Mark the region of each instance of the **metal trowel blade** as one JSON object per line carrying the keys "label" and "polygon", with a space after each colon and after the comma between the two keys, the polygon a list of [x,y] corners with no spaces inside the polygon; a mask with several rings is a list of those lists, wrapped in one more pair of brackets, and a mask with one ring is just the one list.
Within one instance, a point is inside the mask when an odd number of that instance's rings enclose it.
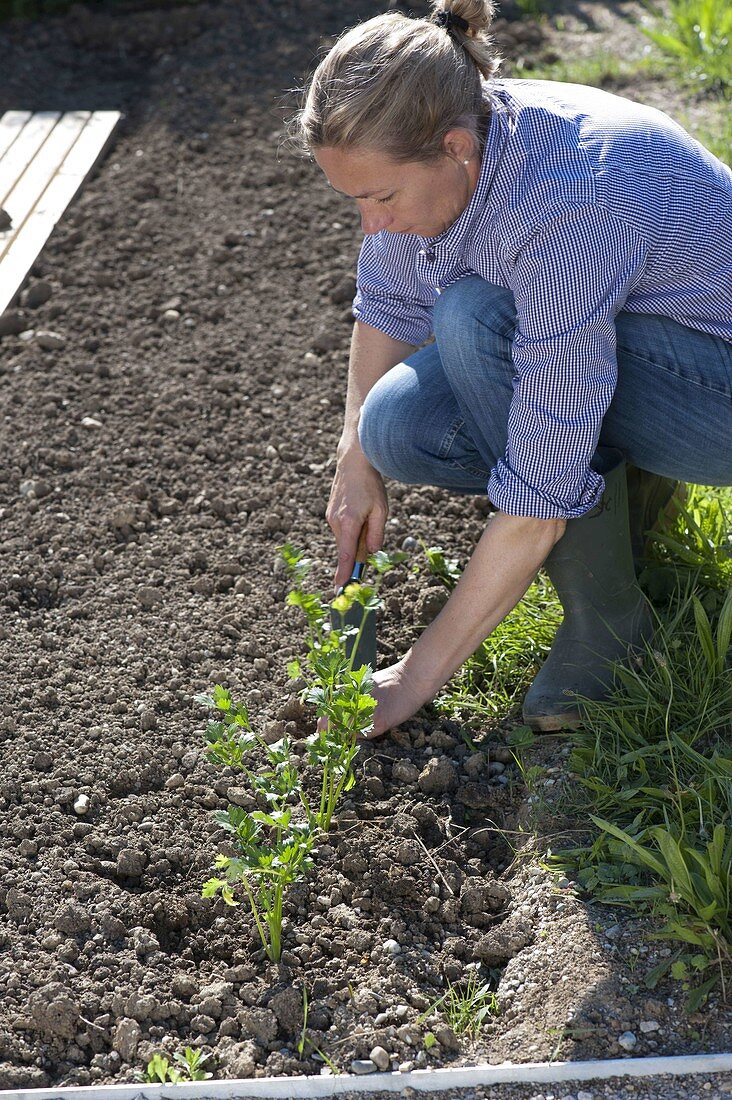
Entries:
{"label": "metal trowel blade", "polygon": [[[374,610],[366,610],[359,602],[354,602],[347,612],[341,613],[331,606],[331,624],[333,628],[342,631],[350,627],[353,632],[345,636],[346,654],[350,661],[353,652],[352,668],[356,669],[365,664],[375,671],[377,655],[376,628],[376,615]],[[365,560],[367,556],[363,532],[357,548],[357,558],[348,582],[339,590],[339,594],[347,590],[349,585],[362,583],[365,570]],[[363,626],[360,635],[357,633],[363,620]]]}

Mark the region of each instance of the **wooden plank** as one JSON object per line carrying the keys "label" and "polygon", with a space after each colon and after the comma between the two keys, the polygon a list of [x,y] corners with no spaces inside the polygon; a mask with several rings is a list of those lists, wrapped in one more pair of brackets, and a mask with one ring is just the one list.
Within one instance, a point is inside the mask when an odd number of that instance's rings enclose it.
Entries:
{"label": "wooden plank", "polygon": [[0,264],[0,315],[10,305],[23,285],[28,273],[59,219],[107,149],[114,130],[121,117],[119,111],[94,112],[21,229],[5,253]]}
{"label": "wooden plank", "polygon": [[13,235],[0,242],[0,262],[36,205],[84,129],[90,117],[90,112],[68,112],[62,117],[28,166],[19,178],[3,203],[3,207],[12,218]]}
{"label": "wooden plank", "polygon": [[26,111],[9,111],[4,114],[0,120],[0,161],[8,148],[13,144],[24,125],[29,121],[32,116],[32,112]]}
{"label": "wooden plank", "polygon": [[25,170],[53,130],[60,116],[60,112],[39,112],[32,117],[23,128],[0,162],[0,206],[4,205],[5,200],[19,177]]}

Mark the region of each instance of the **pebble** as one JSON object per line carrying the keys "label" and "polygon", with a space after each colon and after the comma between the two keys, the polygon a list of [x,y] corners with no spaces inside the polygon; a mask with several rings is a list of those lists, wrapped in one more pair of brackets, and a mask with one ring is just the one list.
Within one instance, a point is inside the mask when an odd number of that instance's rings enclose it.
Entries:
{"label": "pebble", "polygon": [[145,852],[130,848],[126,848],[121,851],[118,856],[116,866],[117,874],[126,877],[137,877],[141,876],[147,864],[147,857]]}
{"label": "pebble", "polygon": [[103,426],[101,421],[95,418],[88,416],[84,416],[81,421],[81,426],[89,429],[96,428],[100,428]]}
{"label": "pebble", "polygon": [[51,284],[43,280],[39,280],[29,287],[25,295],[24,303],[28,308],[35,309],[49,300],[52,295],[52,289]]}
{"label": "pebble", "polygon": [[137,597],[138,601],[143,608],[148,609],[158,606],[163,602],[164,596],[162,590],[151,586],[139,586],[137,593]]}
{"label": "pebble", "polygon": [[373,1073],[377,1071],[378,1067],[371,1059],[356,1059],[351,1062],[351,1073],[358,1075],[364,1075]]}
{"label": "pebble", "polygon": [[10,310],[0,315],[0,337],[10,335],[18,335],[24,331],[27,326],[26,321],[20,312],[14,310]]}
{"label": "pebble", "polygon": [[73,806],[74,812],[79,816],[83,816],[88,812],[90,805],[90,800],[88,796],[84,794],[80,794],[75,800]]}
{"label": "pebble", "polygon": [[393,957],[399,955],[402,950],[401,945],[394,939],[387,939],[382,946],[384,953]]}
{"label": "pebble", "polygon": [[387,1071],[390,1067],[390,1057],[388,1052],[381,1046],[375,1046],[370,1053],[370,1059],[380,1071]]}
{"label": "pebble", "polygon": [[637,1039],[635,1033],[631,1031],[626,1031],[619,1036],[618,1043],[624,1050],[629,1051],[633,1050],[637,1044]]}
{"label": "pebble", "polygon": [[458,785],[458,779],[453,767],[446,757],[433,757],[421,772],[418,779],[418,784],[423,793],[439,794],[454,791]]}
{"label": "pebble", "polygon": [[39,346],[45,350],[61,350],[65,345],[65,338],[58,333],[48,330],[37,330],[35,336],[36,341]]}
{"label": "pebble", "polygon": [[411,552],[416,551],[419,547],[419,541],[415,538],[411,536],[407,536],[402,540],[401,549],[404,552]]}
{"label": "pebble", "polygon": [[645,1034],[651,1033],[660,1030],[660,1025],[657,1021],[651,1020],[644,1020],[640,1022],[640,1031]]}
{"label": "pebble", "polygon": [[157,717],[154,710],[146,708],[141,711],[140,718],[140,728],[142,732],[155,730],[157,727]]}
{"label": "pebble", "polygon": [[410,784],[416,783],[419,777],[419,769],[410,760],[402,759],[395,762],[392,769],[392,778],[397,781]]}

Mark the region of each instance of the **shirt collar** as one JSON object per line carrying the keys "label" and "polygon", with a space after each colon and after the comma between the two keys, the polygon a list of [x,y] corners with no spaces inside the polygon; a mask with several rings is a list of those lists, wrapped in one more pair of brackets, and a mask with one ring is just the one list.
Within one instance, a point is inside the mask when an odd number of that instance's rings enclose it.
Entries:
{"label": "shirt collar", "polygon": [[496,175],[496,171],[506,145],[507,133],[507,124],[505,118],[507,104],[504,101],[504,94],[499,97],[494,92],[490,92],[489,99],[491,110],[479,177],[475,189],[467,206],[454,223],[436,237],[420,238],[423,248],[432,249],[437,245],[445,248],[455,254],[461,254],[463,246],[475,220],[483,211]]}

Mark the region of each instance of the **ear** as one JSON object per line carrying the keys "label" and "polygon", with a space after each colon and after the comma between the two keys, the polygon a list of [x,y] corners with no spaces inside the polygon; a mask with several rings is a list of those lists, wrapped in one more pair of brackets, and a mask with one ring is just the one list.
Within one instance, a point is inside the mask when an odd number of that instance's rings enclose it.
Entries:
{"label": "ear", "polygon": [[476,152],[476,139],[469,129],[461,127],[455,127],[447,132],[443,139],[443,148],[446,156],[461,161],[471,158]]}

